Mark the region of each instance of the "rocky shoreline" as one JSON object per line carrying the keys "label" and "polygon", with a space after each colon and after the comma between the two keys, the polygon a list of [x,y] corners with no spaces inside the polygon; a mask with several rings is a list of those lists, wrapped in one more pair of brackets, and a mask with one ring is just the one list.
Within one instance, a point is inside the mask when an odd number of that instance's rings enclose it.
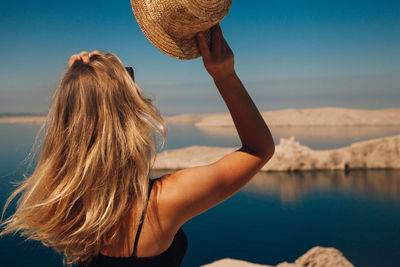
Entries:
{"label": "rocky shoreline", "polygon": [[[306,146],[302,145],[293,138],[287,139],[281,138],[279,145],[276,146],[276,151],[274,157],[260,170],[265,172],[272,171],[299,171],[322,170],[341,170],[348,171],[352,169],[400,169],[400,135],[358,142],[349,146],[337,149],[327,150],[313,150]],[[173,170],[205,165],[209,164],[236,150],[238,148],[228,148],[201,146],[192,146],[179,149],[162,151],[157,157],[153,168],[157,170]]]}

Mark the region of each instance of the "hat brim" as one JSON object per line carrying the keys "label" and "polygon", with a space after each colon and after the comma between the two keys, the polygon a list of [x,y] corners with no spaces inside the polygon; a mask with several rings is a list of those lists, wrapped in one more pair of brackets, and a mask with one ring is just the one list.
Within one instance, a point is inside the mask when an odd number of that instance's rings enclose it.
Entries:
{"label": "hat brim", "polygon": [[[195,36],[186,39],[184,38],[179,38],[170,36],[154,19],[151,15],[151,12],[148,10],[147,5],[141,2],[143,1],[131,0],[131,4],[134,15],[137,21],[139,26],[146,37],[154,46],[164,53],[172,57],[183,60],[188,60],[198,58],[200,55],[200,50],[199,52],[197,41]],[[210,45],[210,29],[207,29],[204,33],[208,45]]]}

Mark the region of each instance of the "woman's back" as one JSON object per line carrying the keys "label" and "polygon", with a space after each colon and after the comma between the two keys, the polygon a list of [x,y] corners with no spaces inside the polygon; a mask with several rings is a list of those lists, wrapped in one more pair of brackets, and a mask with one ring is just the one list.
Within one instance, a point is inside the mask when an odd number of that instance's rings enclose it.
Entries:
{"label": "woman's back", "polygon": [[[177,232],[173,233],[163,233],[160,228],[150,224],[151,219],[147,215],[147,210],[152,208],[156,210],[161,208],[156,207],[157,203],[156,198],[158,191],[156,187],[159,186],[159,182],[163,177],[150,181],[148,203],[147,207],[141,215],[139,220],[136,222],[134,208],[131,212],[132,216],[127,216],[126,223],[128,227],[125,231],[121,231],[121,236],[116,238],[116,242],[102,249],[98,255],[90,262],[86,264],[80,263],[81,267],[102,266],[113,266],[117,267],[130,266],[157,266],[176,267],[180,265],[186,252],[188,243],[187,238],[182,228],[179,228]],[[132,226],[138,226],[134,230]]]}

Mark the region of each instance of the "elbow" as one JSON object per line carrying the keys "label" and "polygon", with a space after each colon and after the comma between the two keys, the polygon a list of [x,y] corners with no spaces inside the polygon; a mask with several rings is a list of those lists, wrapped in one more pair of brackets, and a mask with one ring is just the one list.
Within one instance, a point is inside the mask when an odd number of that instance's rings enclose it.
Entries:
{"label": "elbow", "polygon": [[273,141],[274,140],[271,140],[262,146],[258,147],[258,149],[257,150],[248,148],[248,147],[244,146],[241,148],[245,151],[259,158],[263,161],[263,164],[266,164],[273,156],[275,152],[275,145]]}
{"label": "elbow", "polygon": [[272,144],[270,149],[271,151],[270,150],[270,154],[269,157],[270,155],[269,159],[271,159],[275,153],[275,145],[273,141],[272,140]]}
{"label": "elbow", "polygon": [[269,138],[268,140],[263,147],[262,151],[260,155],[260,156],[263,160],[264,164],[266,164],[273,156],[275,152],[275,146],[274,142],[272,138]]}
{"label": "elbow", "polygon": [[275,152],[275,145],[273,141],[272,140],[265,150],[263,154],[263,158],[266,164],[271,158],[272,158]]}

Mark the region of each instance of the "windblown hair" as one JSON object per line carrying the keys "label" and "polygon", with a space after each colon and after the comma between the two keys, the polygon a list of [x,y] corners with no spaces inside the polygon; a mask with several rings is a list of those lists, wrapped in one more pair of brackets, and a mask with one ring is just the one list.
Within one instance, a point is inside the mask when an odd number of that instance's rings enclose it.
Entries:
{"label": "windblown hair", "polygon": [[165,139],[165,123],[152,101],[146,98],[128,73],[119,59],[113,54],[93,55],[90,62],[86,64],[78,60],[67,70],[57,89],[46,120],[45,135],[41,154],[36,167],[31,176],[24,180],[8,199],[3,210],[3,216],[7,207],[14,198],[21,193],[15,213],[1,224],[5,227],[0,235],[18,231],[28,239],[39,240],[45,245],[63,253],[67,263],[71,264],[79,260],[86,261],[99,253],[102,244],[108,244],[117,236],[119,227],[122,223],[122,219],[135,203],[145,203],[148,191],[149,175],[159,143]]}

